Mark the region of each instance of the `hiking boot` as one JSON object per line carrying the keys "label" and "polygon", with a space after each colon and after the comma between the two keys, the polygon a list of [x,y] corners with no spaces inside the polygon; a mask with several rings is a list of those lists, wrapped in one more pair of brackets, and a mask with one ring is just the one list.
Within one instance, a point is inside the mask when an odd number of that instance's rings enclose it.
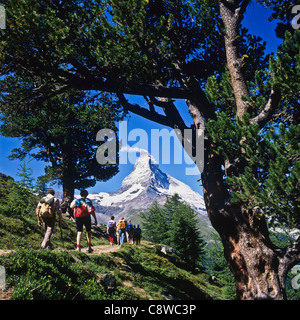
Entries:
{"label": "hiking boot", "polygon": [[77,244],[76,249],[78,252],[81,252],[81,247],[82,246],[78,245]]}
{"label": "hiking boot", "polygon": [[90,247],[89,246],[86,252],[88,253],[92,253],[94,250]]}

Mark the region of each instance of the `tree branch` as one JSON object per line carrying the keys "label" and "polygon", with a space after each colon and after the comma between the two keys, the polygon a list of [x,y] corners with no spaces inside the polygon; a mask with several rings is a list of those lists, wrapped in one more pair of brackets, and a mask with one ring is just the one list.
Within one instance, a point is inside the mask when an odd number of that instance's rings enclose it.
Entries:
{"label": "tree branch", "polygon": [[183,136],[183,130],[188,128],[187,127],[179,112],[174,103],[174,102],[175,101],[168,98],[164,98],[160,97],[156,100],[163,110],[166,116],[172,124],[172,128],[176,129],[180,129]]}
{"label": "tree branch", "polygon": [[297,240],[290,246],[286,248],[282,261],[281,261],[284,267],[286,272],[289,270],[300,261],[300,235]]}
{"label": "tree branch", "polygon": [[251,0],[246,0],[242,1],[238,8],[235,10],[235,14],[238,19],[238,23],[239,22],[243,19],[243,17],[248,5],[249,5],[250,1]]}
{"label": "tree branch", "polygon": [[155,98],[156,97],[151,96],[153,97],[150,97],[150,101],[157,106],[163,108],[170,106],[170,104],[174,102],[176,100],[172,100],[168,99],[167,101],[163,101]]}
{"label": "tree branch", "polygon": [[262,128],[271,118],[279,104],[281,98],[281,94],[280,90],[275,88],[276,89],[272,89],[269,99],[263,110],[255,117],[250,120],[251,125],[252,124],[257,124]]}
{"label": "tree branch", "polygon": [[92,90],[103,91],[120,94],[126,94],[146,96],[150,96],[163,97],[177,99],[183,99],[191,97],[195,97],[200,93],[200,90],[191,90],[183,88],[177,87],[170,87],[158,85],[148,84],[126,83],[125,81],[113,80],[106,80],[98,78],[89,79],[77,77],[77,76],[69,72],[60,69],[59,75],[65,78],[65,83],[72,87],[82,90]]}
{"label": "tree branch", "polygon": [[172,127],[172,123],[170,122],[169,118],[158,113],[154,111],[150,111],[147,109],[143,108],[136,104],[132,104],[128,102],[128,101],[122,93],[118,93],[117,95],[120,102],[124,108],[128,111],[132,112],[149,120],[154,121],[160,124],[165,125],[169,127]]}
{"label": "tree branch", "polygon": [[249,97],[249,92],[242,69],[242,61],[238,51],[238,40],[240,36],[239,31],[240,23],[243,17],[243,13],[244,13],[250,1],[246,0],[240,4],[240,1],[232,1],[230,2],[222,0],[219,0],[219,4],[220,12],[223,23],[225,27],[225,45],[226,55],[228,67],[230,73],[233,90],[234,93],[237,111],[237,117],[241,119],[246,112],[248,112],[251,107],[250,103],[242,98]]}

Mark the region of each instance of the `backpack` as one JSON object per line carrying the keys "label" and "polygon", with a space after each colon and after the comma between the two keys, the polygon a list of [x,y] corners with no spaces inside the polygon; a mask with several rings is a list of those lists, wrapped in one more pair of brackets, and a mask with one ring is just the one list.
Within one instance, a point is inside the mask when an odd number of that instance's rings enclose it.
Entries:
{"label": "backpack", "polygon": [[133,227],[131,223],[128,223],[127,226],[126,231],[131,232],[133,229]]}
{"label": "backpack", "polygon": [[41,206],[39,210],[39,217],[46,219],[49,218],[53,218],[54,214],[53,205],[54,201],[54,197],[53,197],[48,200],[46,200],[46,198],[41,199],[40,204],[41,202]]}
{"label": "backpack", "polygon": [[119,228],[120,230],[124,230],[126,228],[125,221],[124,220],[120,220],[119,223]]}
{"label": "backpack", "polygon": [[76,211],[75,216],[78,217],[84,217],[89,215],[92,210],[92,208],[91,201],[88,199],[78,199],[76,202]]}

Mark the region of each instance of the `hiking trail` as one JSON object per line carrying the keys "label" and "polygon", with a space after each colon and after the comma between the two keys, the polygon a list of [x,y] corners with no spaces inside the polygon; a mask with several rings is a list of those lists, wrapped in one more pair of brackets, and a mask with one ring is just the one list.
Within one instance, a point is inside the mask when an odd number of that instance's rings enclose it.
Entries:
{"label": "hiking trail", "polygon": [[[95,255],[104,253],[115,252],[119,250],[121,246],[115,245],[111,246],[110,244],[103,244],[105,245],[100,245],[92,246],[93,251],[94,250],[91,254]],[[5,255],[10,253],[16,250],[17,249],[0,249],[0,255]],[[76,249],[72,250],[68,250],[61,247],[56,247],[58,248],[53,249],[53,251],[76,251]],[[81,252],[86,253],[86,247],[82,247],[81,250]]]}

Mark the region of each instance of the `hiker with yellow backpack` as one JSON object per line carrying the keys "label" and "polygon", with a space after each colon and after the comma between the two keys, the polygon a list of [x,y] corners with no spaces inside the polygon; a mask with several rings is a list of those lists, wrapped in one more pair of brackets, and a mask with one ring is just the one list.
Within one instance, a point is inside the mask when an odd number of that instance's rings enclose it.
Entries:
{"label": "hiker with yellow backpack", "polygon": [[122,245],[124,243],[125,239],[126,224],[124,220],[124,217],[121,217],[121,218],[117,224],[117,231],[119,234],[119,244]]}
{"label": "hiker with yellow backpack", "polygon": [[54,197],[55,191],[51,188],[47,190],[47,195],[40,200],[37,206],[36,215],[37,213],[38,224],[41,228],[44,224],[45,233],[44,238],[41,245],[41,248],[46,249],[52,249],[53,247],[50,240],[53,232],[57,213],[59,216],[59,225],[61,228],[61,214],[62,214],[59,201],[58,199]]}

